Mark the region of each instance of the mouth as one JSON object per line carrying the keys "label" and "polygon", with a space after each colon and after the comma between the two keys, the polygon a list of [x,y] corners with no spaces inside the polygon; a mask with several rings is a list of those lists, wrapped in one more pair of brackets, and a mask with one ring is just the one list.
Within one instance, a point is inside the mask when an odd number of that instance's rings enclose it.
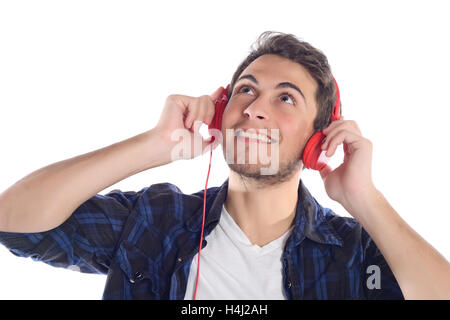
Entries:
{"label": "mouth", "polygon": [[[243,139],[247,142],[264,143],[274,143],[278,142],[278,141],[265,133],[260,131],[259,132],[255,129],[244,129],[240,128],[236,130],[234,135],[239,139]],[[267,131],[268,130],[264,129],[263,130],[267,132]]]}

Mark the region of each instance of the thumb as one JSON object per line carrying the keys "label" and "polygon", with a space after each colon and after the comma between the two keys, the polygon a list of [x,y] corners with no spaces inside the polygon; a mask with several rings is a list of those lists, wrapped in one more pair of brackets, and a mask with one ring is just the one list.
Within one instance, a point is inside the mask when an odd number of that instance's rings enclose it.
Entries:
{"label": "thumb", "polygon": [[216,138],[212,143],[211,140],[213,139],[203,139],[202,144],[202,154],[204,154],[211,151],[211,149],[214,150],[219,144],[218,140]]}
{"label": "thumb", "polygon": [[328,165],[326,165],[321,171],[320,169],[320,174],[323,181],[325,182],[327,178],[329,173],[332,172],[332,168]]}

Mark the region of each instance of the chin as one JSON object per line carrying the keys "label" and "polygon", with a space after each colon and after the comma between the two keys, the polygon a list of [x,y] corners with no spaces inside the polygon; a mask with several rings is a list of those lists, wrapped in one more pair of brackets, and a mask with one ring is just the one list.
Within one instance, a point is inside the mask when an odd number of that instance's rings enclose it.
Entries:
{"label": "chin", "polygon": [[300,160],[294,160],[279,166],[277,171],[273,174],[261,174],[263,168],[268,168],[268,165],[250,164],[228,164],[230,170],[239,175],[243,179],[250,180],[262,186],[268,186],[280,184],[289,180],[301,169],[302,161]]}

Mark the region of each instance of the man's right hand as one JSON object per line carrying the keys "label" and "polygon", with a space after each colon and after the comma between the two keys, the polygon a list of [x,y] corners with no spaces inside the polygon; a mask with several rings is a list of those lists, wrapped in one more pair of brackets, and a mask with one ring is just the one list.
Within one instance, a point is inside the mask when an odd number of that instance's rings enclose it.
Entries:
{"label": "man's right hand", "polygon": [[[83,203],[102,190],[130,176],[145,170],[168,164],[178,158],[172,156],[175,146],[180,143],[171,139],[172,134],[178,130],[182,130],[183,135],[191,137],[192,146],[186,146],[194,150],[194,136],[199,140],[203,141],[203,151],[211,143],[202,139],[201,135],[193,130],[194,121],[198,120],[207,124],[211,122],[215,110],[213,102],[217,99],[221,92],[221,87],[212,95],[195,98],[181,95],[172,95],[168,97],[158,125],[154,128],[130,138],[84,154],[48,165],[33,172],[18,181],[0,194],[0,231],[11,232],[41,232],[50,230],[60,225]],[[200,154],[192,153],[190,159]],[[218,142],[214,141],[212,147]]]}
{"label": "man's right hand", "polygon": [[[194,97],[174,94],[167,97],[166,102],[158,123],[155,127],[153,131],[157,133],[164,143],[172,149],[176,146],[180,144],[180,139],[191,138],[186,140],[191,145],[186,147],[191,147],[190,152],[185,153],[172,160],[183,159],[191,159],[204,153],[210,149],[206,147],[210,145],[213,149],[218,145],[217,140],[212,143],[208,140],[203,139],[198,131],[202,123],[209,125],[214,117],[215,109],[214,101],[219,98],[223,88],[219,87],[211,96],[205,95],[198,97]],[[201,144],[202,148],[200,153],[194,149],[194,138]]]}

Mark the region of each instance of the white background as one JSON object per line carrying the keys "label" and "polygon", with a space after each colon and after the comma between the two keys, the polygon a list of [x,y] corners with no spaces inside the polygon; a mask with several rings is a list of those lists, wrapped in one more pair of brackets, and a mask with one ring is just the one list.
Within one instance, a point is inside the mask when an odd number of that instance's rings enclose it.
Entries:
{"label": "white background", "polygon": [[[167,96],[174,93],[195,96],[210,94],[217,88],[228,84],[235,69],[248,53],[251,45],[263,31],[270,30],[292,33],[322,50],[327,56],[340,87],[345,118],[357,120],[363,134],[373,142],[373,178],[377,187],[405,220],[424,238],[450,260],[448,186],[450,175],[446,165],[449,158],[449,99],[450,49],[448,37],[450,26],[446,1],[380,1],[374,2],[348,1],[96,1],[0,1],[0,192],[31,172],[49,164],[98,149],[146,131],[156,124]],[[0,299],[101,299],[106,276],[87,275],[16,257],[0,245]],[[174,182],[184,193],[193,193],[204,188],[209,159],[209,153],[190,161],[178,161],[166,166],[142,172],[104,190],[101,195],[113,189],[134,190],[160,182]],[[304,171],[302,178],[319,203],[344,216],[350,215],[340,205],[327,197],[318,172]],[[209,186],[221,185],[229,174],[220,147],[214,151]],[[331,165],[337,167],[343,156],[341,146]]]}

